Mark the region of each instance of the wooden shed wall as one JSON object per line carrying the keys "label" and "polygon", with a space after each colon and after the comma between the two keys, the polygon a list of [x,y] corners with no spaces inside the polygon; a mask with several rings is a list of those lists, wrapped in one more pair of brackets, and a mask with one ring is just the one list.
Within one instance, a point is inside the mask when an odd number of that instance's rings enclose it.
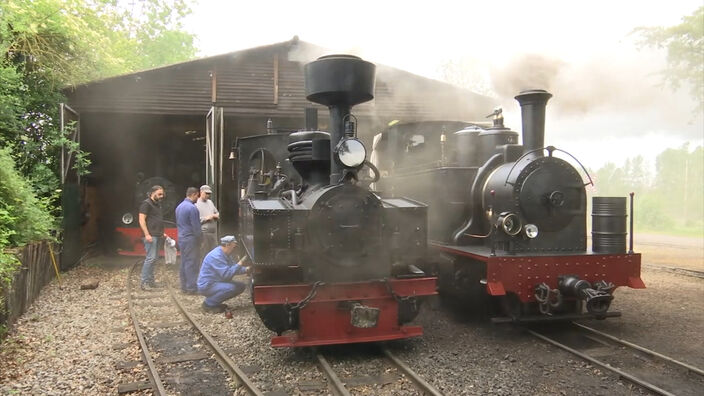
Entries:
{"label": "wooden shed wall", "polygon": [[[303,63],[289,59],[293,47],[290,42],[280,44],[242,51],[89,83],[68,91],[69,103],[80,112],[106,112],[148,114],[175,114],[188,115],[205,114],[213,104],[226,108],[229,115],[300,117],[304,108],[313,105],[304,98]],[[471,120],[481,116],[494,107],[488,98],[436,81],[393,68],[378,66],[375,99],[353,109],[358,116],[382,119],[424,120],[431,119],[450,119]]]}

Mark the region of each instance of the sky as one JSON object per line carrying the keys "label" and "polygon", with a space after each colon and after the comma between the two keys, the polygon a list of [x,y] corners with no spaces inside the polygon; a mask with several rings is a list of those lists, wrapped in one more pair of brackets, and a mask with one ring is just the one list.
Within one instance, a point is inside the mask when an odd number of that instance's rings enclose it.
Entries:
{"label": "sky", "polygon": [[352,2],[320,1],[236,1],[194,0],[193,13],[186,19],[185,28],[198,37],[199,56],[209,56],[289,40],[296,35],[302,40],[330,49],[330,53],[352,53],[374,63],[391,66],[433,79],[444,79],[443,68],[451,62],[460,66],[455,73],[471,77],[476,89],[493,93],[497,106],[503,107],[507,126],[520,133],[520,110],[513,97],[522,88],[545,88],[554,95],[547,107],[546,143],[568,151],[594,170],[609,161],[620,165],[629,157],[643,155],[653,169],[656,155],[667,147],[679,148],[688,141],[691,148],[704,142],[704,120],[686,90],[673,91],[660,85],[659,71],[665,66],[665,51],[650,49],[638,49],[633,29],[640,26],[668,26],[680,23],[682,18],[704,4],[703,0],[681,0],[662,2],[622,1],[456,1],[438,0],[430,1],[360,0]]}

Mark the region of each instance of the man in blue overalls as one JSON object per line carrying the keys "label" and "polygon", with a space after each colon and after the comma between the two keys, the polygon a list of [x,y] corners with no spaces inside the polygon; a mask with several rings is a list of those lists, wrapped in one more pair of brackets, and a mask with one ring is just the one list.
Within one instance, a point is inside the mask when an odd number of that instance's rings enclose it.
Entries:
{"label": "man in blue overalls", "polygon": [[195,205],[199,195],[199,190],[194,187],[189,187],[186,192],[186,197],[178,206],[175,211],[176,222],[178,233],[178,245],[181,255],[180,277],[181,291],[186,294],[197,294],[198,263],[201,240],[201,229],[199,212]]}
{"label": "man in blue overalls", "polygon": [[225,236],[220,239],[220,246],[217,246],[206,255],[201,266],[200,273],[198,279],[198,292],[206,297],[203,303],[203,308],[206,312],[217,313],[225,311],[226,307],[223,302],[240,294],[246,289],[245,283],[233,280],[234,275],[248,273],[244,265],[248,260],[246,254],[239,262],[235,262],[234,254],[238,245],[234,236]]}

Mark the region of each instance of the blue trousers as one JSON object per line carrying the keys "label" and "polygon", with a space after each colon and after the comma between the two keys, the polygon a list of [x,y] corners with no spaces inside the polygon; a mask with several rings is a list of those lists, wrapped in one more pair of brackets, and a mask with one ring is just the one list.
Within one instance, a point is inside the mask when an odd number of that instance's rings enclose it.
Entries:
{"label": "blue trousers", "polygon": [[200,239],[198,238],[184,238],[178,240],[178,243],[181,255],[180,278],[181,290],[186,291],[197,291],[197,282],[199,271]]}
{"label": "blue trousers", "polygon": [[160,237],[156,237],[152,236],[152,242],[147,242],[146,239],[143,239],[146,253],[145,261],[144,261],[141,273],[141,284],[147,284],[155,282],[154,273],[154,264],[158,256],[158,244]]}
{"label": "blue trousers", "polygon": [[246,289],[246,285],[242,282],[234,281],[229,281],[227,282],[215,282],[205,289],[199,289],[198,292],[206,297],[204,303],[208,306],[214,307],[218,306],[228,299],[235,297],[240,294]]}

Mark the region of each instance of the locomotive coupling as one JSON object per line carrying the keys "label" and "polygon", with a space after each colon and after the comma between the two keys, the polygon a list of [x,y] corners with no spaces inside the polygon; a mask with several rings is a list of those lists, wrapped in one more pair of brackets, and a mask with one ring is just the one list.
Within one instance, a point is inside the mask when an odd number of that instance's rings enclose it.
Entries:
{"label": "locomotive coupling", "polygon": [[586,308],[588,312],[597,315],[602,315],[607,312],[613,299],[611,291],[614,287],[613,284],[602,281],[597,282],[592,286],[588,281],[581,279],[575,275],[562,275],[558,277],[558,287],[562,294],[583,300],[586,304]]}

